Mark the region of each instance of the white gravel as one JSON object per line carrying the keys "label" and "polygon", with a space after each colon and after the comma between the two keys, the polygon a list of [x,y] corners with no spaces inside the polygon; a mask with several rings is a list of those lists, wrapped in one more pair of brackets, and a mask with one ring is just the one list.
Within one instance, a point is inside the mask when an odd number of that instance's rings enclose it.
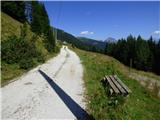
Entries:
{"label": "white gravel", "polygon": [[83,95],[84,88],[83,87],[83,79],[82,81],[83,73],[83,69],[78,56],[72,51],[67,48],[62,47],[60,53],[58,56],[50,60],[44,64],[37,67],[30,71],[26,74],[22,76],[15,81],[1,88],[2,95],[1,103],[2,101],[2,119],[17,119],[22,120],[27,119],[25,120],[32,119],[87,119],[86,114],[84,110],[85,106]]}

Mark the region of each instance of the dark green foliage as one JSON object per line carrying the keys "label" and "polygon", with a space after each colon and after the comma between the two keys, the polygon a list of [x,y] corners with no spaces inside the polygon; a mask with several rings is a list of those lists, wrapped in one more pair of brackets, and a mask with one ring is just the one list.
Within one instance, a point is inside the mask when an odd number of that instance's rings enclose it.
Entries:
{"label": "dark green foliage", "polygon": [[90,47],[90,51],[98,52],[103,53],[104,53],[104,49],[105,49],[106,42],[100,41],[97,40],[84,37],[76,37],[82,42],[84,43],[82,44],[86,44],[85,45]]}
{"label": "dark green foliage", "polygon": [[51,27],[49,28],[48,39],[47,37],[48,40],[46,44],[47,45],[46,49],[47,48],[49,52],[54,52],[55,50],[55,39],[53,35],[53,28]]}
{"label": "dark green foliage", "polygon": [[41,15],[42,8],[41,3],[40,5],[38,1],[34,1],[32,2],[31,3],[32,8],[32,12],[31,27],[32,31],[38,34],[39,36],[42,32],[41,17]]}
{"label": "dark green foliage", "polygon": [[21,37],[19,38],[15,36],[12,36],[10,37],[6,40],[2,41],[1,45],[2,45],[1,51],[2,53],[2,61],[4,61],[9,64],[19,64],[21,68],[26,69],[33,67],[36,63],[36,61],[39,62],[45,61],[44,60],[43,56],[36,50],[36,49],[34,41],[30,42],[32,41],[27,41],[27,40]]}
{"label": "dark green foliage", "polygon": [[128,39],[121,39],[116,43],[107,43],[105,50],[105,53],[114,57],[119,60],[125,64],[129,66],[130,65],[130,61],[133,61],[132,64],[133,67],[138,69],[148,71],[152,71],[158,74],[160,74],[160,67],[159,63],[160,59],[160,49],[159,45],[154,42],[156,41],[153,41],[152,37],[148,40],[149,41],[145,40],[139,36],[138,35],[137,39],[131,35],[130,35],[126,38]]}
{"label": "dark green foliage", "polygon": [[33,1],[31,2],[32,10],[31,25],[31,27],[32,31],[36,33],[38,35],[42,35],[46,38],[45,45],[46,43],[46,47],[49,52],[53,52],[55,48],[55,39],[53,33],[53,28],[50,27],[50,25],[48,15],[46,10],[45,9],[44,4],[41,3],[37,1]]}
{"label": "dark green foliage", "polygon": [[142,69],[148,71],[150,71],[151,70],[153,66],[152,67],[153,60],[153,56],[148,45],[147,41],[143,40],[139,35],[136,42],[136,50],[135,52],[136,54],[134,62],[136,68],[138,69]]}
{"label": "dark green foliage", "polygon": [[25,38],[27,33],[26,32],[27,27],[25,23],[24,25],[21,29],[21,37],[12,36],[10,37],[6,40],[2,41],[1,45],[2,45],[1,51],[2,53],[2,58],[1,56],[2,61],[3,61],[9,64],[19,64],[20,68],[25,69],[31,68],[32,67],[38,63],[36,62],[44,62],[44,56],[38,51],[37,51],[35,42],[35,38],[34,35],[32,40],[28,40]]}
{"label": "dark green foliage", "polygon": [[155,50],[156,48],[155,53],[155,58],[154,56],[155,60],[154,69],[156,73],[160,75],[160,39],[157,45],[156,43],[156,45]]}
{"label": "dark green foliage", "polygon": [[19,61],[19,64],[20,68],[24,69],[28,69],[33,67],[33,66],[37,63],[32,60],[34,59],[21,59],[23,60]]}
{"label": "dark green foliage", "polygon": [[115,43],[107,43],[105,49],[105,54],[111,55],[116,54],[114,52],[116,45]]}
{"label": "dark green foliage", "polygon": [[84,48],[86,47],[82,45],[84,44],[78,39],[72,35],[63,31],[64,30],[57,29],[57,35],[58,39],[62,41],[62,42],[66,41],[68,43],[72,44],[76,47],[79,48],[81,48],[84,49],[82,48],[86,49],[88,48]]}
{"label": "dark green foliage", "polygon": [[23,1],[1,1],[1,10],[17,20],[21,22],[25,22],[26,21],[25,12],[25,2]]}
{"label": "dark green foliage", "polygon": [[31,25],[32,31],[38,34],[39,35],[43,34],[47,36],[49,31],[49,26],[50,28],[49,23],[49,19],[46,11],[44,5],[40,3],[37,1],[33,1],[31,2],[32,10],[32,14]]}

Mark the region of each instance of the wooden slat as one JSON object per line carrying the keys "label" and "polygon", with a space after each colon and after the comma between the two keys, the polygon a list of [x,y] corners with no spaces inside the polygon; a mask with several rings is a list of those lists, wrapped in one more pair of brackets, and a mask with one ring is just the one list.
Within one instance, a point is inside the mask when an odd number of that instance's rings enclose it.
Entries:
{"label": "wooden slat", "polygon": [[119,85],[119,83],[112,75],[108,76],[112,79],[112,83],[113,81],[114,83],[122,94],[126,94],[127,93],[123,87],[122,87],[120,83]]}
{"label": "wooden slat", "polygon": [[110,85],[114,91],[116,93],[120,93],[120,91],[118,89],[109,77],[106,76],[106,78]]}
{"label": "wooden slat", "polygon": [[117,75],[114,75],[115,79],[119,82],[119,85],[120,83],[122,87],[129,93],[131,93],[131,90],[118,78]]}

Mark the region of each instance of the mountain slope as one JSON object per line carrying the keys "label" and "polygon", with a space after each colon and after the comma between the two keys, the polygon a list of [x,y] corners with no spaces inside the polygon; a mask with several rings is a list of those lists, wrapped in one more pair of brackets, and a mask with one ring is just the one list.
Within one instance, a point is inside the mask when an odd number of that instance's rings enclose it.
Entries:
{"label": "mountain slope", "polygon": [[100,41],[88,38],[84,37],[76,37],[80,40],[85,44],[89,46],[93,46],[91,47],[96,46],[94,47],[100,51],[104,51],[106,44],[105,42]]}
{"label": "mountain slope", "polygon": [[92,46],[89,46],[85,44],[80,40],[78,39],[74,36],[62,30],[58,29],[57,30],[57,34],[58,40],[63,41],[61,42],[66,41],[66,42],[71,44],[78,48],[85,50],[91,50],[92,48]]}
{"label": "mountain slope", "polygon": [[[150,92],[140,85],[140,83],[135,80],[130,78],[129,75],[129,69],[121,63],[115,59],[106,55],[98,54],[99,53],[88,52],[74,48],[73,50],[78,54],[82,62],[84,69],[84,78],[86,89],[86,96],[88,99],[88,108],[89,112],[93,115],[94,119],[103,120],[107,120],[105,119],[112,120],[122,120],[120,119],[129,120],[127,119],[134,120],[147,120],[145,119],[154,120],[159,120],[160,116],[159,112],[160,108],[160,103],[159,98],[156,98],[154,94]],[[117,74],[120,79],[132,90],[132,94],[129,95],[125,100],[124,102],[122,98],[115,98],[119,100],[120,100],[117,104],[117,105],[114,104],[108,96],[107,98],[106,92],[102,85],[100,81],[105,75],[108,75],[113,74],[113,71]],[[155,75],[155,76],[158,80],[160,77]],[[145,74],[151,74],[149,73],[145,72],[147,73]],[[135,72],[135,70],[132,71]]]}
{"label": "mountain slope", "polygon": [[106,43],[99,41],[94,40],[92,39],[86,38],[82,38],[78,37],[78,38],[72,35],[71,34],[59,29],[57,29],[58,39],[62,41],[62,42],[65,41],[68,43],[72,44],[73,45],[78,48],[89,51],[100,52],[102,52],[103,54],[104,50]]}
{"label": "mountain slope", "polygon": [[2,12],[1,13],[1,29],[2,27],[1,31],[2,35],[1,33],[1,39],[4,40],[9,36],[13,35],[20,36],[20,31],[21,33],[20,28],[23,24],[18,21],[14,19],[8,15]]}
{"label": "mountain slope", "polygon": [[[1,31],[2,29],[1,38],[2,42],[1,51],[4,48],[10,49],[11,48],[7,48],[8,41],[10,41],[12,45],[16,43],[12,43],[12,41],[10,39],[11,35],[13,40],[13,35],[14,36],[16,36],[15,39],[18,39],[19,39],[21,35],[22,29],[23,24],[18,21],[15,19],[11,17],[5,13],[1,12]],[[49,58],[55,54],[56,53],[49,53],[45,47],[44,38],[39,36],[34,37],[35,34],[30,30],[30,28],[29,24],[27,24],[27,28],[26,32],[27,34],[26,36],[27,44],[31,44],[29,45],[34,46],[35,53],[38,53],[39,57],[38,59],[41,60],[39,59],[43,60],[42,56],[44,57],[44,61],[45,60]],[[18,63],[14,64],[10,63],[9,65],[5,60],[2,60],[2,65],[1,63],[2,70],[1,68],[2,76],[2,82],[1,80],[2,86],[8,83],[9,81],[10,80],[22,74],[27,70],[25,69],[21,69]],[[35,56],[35,58],[32,62],[37,65],[38,64],[40,64],[41,63],[36,61],[37,58]],[[25,62],[25,59],[24,62],[26,64],[30,64],[30,62]],[[32,39],[34,39],[34,43],[33,45]],[[17,50],[23,49],[23,48],[24,47],[20,48]],[[57,52],[59,48],[57,46]],[[32,50],[28,50],[29,52]],[[16,52],[15,55],[16,57]],[[27,54],[29,54],[28,52]],[[33,54],[32,56],[34,56]],[[3,44],[4,43],[6,44]]]}

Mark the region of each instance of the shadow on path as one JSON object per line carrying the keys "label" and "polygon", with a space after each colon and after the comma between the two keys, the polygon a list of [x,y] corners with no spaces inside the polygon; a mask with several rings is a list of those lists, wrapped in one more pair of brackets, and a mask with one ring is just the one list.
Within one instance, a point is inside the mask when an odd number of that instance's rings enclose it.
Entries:
{"label": "shadow on path", "polygon": [[43,76],[53,89],[58,95],[65,104],[75,116],[78,120],[88,120],[93,119],[91,120],[95,119],[91,116],[79,105],[66,93],[65,93],[63,89],[58,86],[48,75],[41,70],[38,70],[41,75]]}

